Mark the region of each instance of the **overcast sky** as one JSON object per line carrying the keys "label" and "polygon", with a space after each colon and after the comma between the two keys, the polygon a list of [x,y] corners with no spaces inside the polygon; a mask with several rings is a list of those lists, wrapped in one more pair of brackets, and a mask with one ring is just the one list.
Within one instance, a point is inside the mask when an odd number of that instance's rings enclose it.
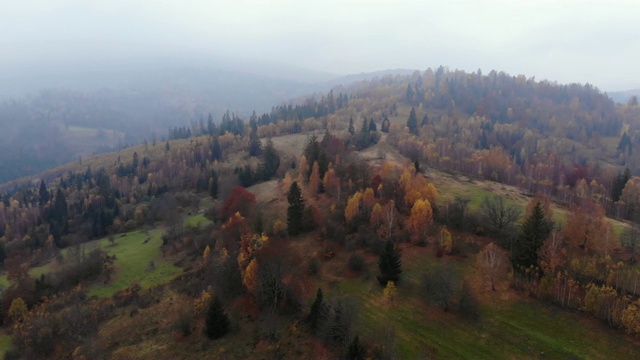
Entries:
{"label": "overcast sky", "polygon": [[20,68],[36,68],[42,64],[95,64],[133,60],[149,61],[174,56],[196,57],[223,56],[275,62],[337,74],[357,73],[393,68],[424,69],[441,65],[472,71],[481,68],[485,73],[492,69],[565,83],[569,82],[590,83],[608,91],[640,88],[640,42],[637,38],[640,18],[640,1],[494,0],[451,1],[333,0],[299,1],[288,0],[260,1],[253,0],[205,1],[114,0],[104,1],[40,0],[18,1],[0,0],[0,73]]}

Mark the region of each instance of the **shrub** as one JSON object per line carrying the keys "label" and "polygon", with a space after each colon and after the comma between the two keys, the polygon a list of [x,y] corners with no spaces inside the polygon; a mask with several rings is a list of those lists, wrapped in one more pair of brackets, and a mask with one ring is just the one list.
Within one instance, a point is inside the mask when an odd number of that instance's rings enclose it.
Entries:
{"label": "shrub", "polygon": [[311,276],[315,276],[319,275],[321,270],[320,266],[321,266],[320,262],[314,257],[315,258],[310,258],[307,265],[307,273]]}
{"label": "shrub", "polygon": [[362,255],[361,255],[357,253],[352,253],[349,258],[347,263],[348,269],[352,271],[357,273],[362,272],[365,268],[365,261]]}

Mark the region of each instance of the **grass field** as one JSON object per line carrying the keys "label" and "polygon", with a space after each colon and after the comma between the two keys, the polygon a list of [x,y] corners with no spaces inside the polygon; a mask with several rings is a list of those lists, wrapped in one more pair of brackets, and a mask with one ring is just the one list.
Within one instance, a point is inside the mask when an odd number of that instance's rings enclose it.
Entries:
{"label": "grass field", "polygon": [[[488,292],[488,296],[482,296],[481,317],[477,322],[467,321],[456,315],[425,304],[420,288],[420,279],[427,270],[444,261],[453,262],[453,266],[470,275],[475,271],[472,258],[463,261],[435,258],[430,252],[419,250],[420,254],[405,254],[403,280],[399,287],[398,295],[393,305],[383,302],[381,289],[374,277],[368,278],[364,277],[344,279],[329,291],[330,296],[346,296],[354,302],[359,315],[356,330],[367,342],[377,338],[384,333],[394,332],[396,343],[396,356],[401,359],[431,358],[448,359],[533,359],[541,358],[562,359],[627,359],[640,358],[640,347],[622,333],[594,320],[577,313],[567,311],[545,303],[510,294]],[[377,273],[375,261],[370,267],[371,274]],[[415,248],[406,248],[404,252],[415,251]],[[513,292],[506,288],[504,292]]]}
{"label": "grass field", "polygon": [[95,295],[101,297],[109,296],[119,290],[126,288],[134,282],[139,282],[143,289],[166,282],[182,270],[178,267],[172,264],[170,260],[162,258],[160,247],[162,243],[162,229],[157,228],[149,231],[136,231],[116,237],[115,243],[111,245],[107,239],[98,240],[100,246],[110,254],[116,256],[116,271],[110,282],[106,285],[95,285],[89,289],[89,295]]}
{"label": "grass field", "polygon": [[[137,280],[144,289],[167,281],[180,272],[181,268],[173,265],[170,259],[163,259],[161,251],[162,237],[163,229],[157,228],[147,232],[143,230],[117,235],[113,246],[106,238],[89,242],[83,245],[89,250],[95,247],[100,247],[108,253],[116,256],[115,265],[115,273],[108,284],[94,284],[89,290],[89,295],[95,295],[101,297],[111,296],[115,292],[127,287]],[[59,265],[53,260],[42,266],[32,268],[29,272],[32,277],[36,278],[53,270]],[[188,221],[199,223],[208,220],[199,214]],[[9,286],[6,275],[0,276],[0,286]],[[63,258],[68,255],[68,248],[62,251]]]}
{"label": "grass field", "polygon": [[0,355],[4,358],[5,353],[12,347],[12,338],[11,336],[4,333],[4,331],[0,333]]}
{"label": "grass field", "polygon": [[198,228],[204,226],[205,226],[211,223],[211,220],[207,219],[204,215],[205,214],[198,214],[187,217],[184,222],[185,226],[193,228]]}

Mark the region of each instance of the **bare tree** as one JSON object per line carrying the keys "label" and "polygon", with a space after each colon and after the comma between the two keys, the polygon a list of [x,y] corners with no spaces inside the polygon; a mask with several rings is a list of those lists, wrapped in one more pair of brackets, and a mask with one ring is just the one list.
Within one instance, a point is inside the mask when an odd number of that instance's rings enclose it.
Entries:
{"label": "bare tree", "polygon": [[499,271],[503,263],[504,256],[503,256],[502,252],[496,244],[493,242],[488,244],[480,254],[480,263],[485,273],[489,278],[492,290],[495,291],[494,279],[496,275]]}
{"label": "bare tree", "polygon": [[639,251],[640,253],[640,225],[638,224],[634,223],[624,229],[620,241],[622,246],[628,249],[631,253],[631,257],[630,261],[633,263],[637,262],[636,256]]}
{"label": "bare tree", "polygon": [[514,224],[520,216],[520,209],[514,205],[508,204],[502,196],[493,196],[491,197],[485,197],[480,206],[483,213],[493,230],[500,233],[502,232]]}
{"label": "bare tree", "polygon": [[426,297],[430,304],[442,307],[444,311],[448,311],[452,302],[453,302],[459,292],[460,282],[459,275],[453,267],[449,265],[443,265],[438,267],[432,272],[426,274],[423,278],[423,287]]}

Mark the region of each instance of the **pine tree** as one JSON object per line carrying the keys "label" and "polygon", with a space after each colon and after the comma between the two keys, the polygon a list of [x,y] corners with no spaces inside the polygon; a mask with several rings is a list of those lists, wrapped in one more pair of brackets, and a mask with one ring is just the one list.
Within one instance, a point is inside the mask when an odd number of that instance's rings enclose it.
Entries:
{"label": "pine tree", "polygon": [[360,360],[365,359],[366,354],[366,350],[360,342],[358,334],[356,335],[349,345],[347,349],[347,353],[346,354],[345,359],[350,360]]}
{"label": "pine tree", "polygon": [[417,135],[418,131],[417,115],[414,107],[412,107],[409,117],[407,121],[407,127],[408,127],[411,134]]}
{"label": "pine tree", "polygon": [[520,236],[516,238],[513,244],[511,257],[510,258],[513,269],[518,272],[522,273],[527,269],[533,267],[538,267],[538,251],[546,238],[550,235],[552,228],[550,222],[546,219],[540,202],[537,202],[531,213],[522,226]]}
{"label": "pine tree", "polygon": [[389,281],[393,281],[394,283],[398,283],[402,272],[400,255],[392,241],[386,241],[384,249],[379,258],[378,263],[380,274],[377,278],[381,286],[385,287]]}
{"label": "pine tree", "polygon": [[209,305],[206,317],[205,326],[206,324],[205,332],[206,336],[213,340],[220,338],[227,334],[229,330],[230,324],[228,317],[224,310],[224,308],[219,298],[216,295],[211,301]]}
{"label": "pine tree", "polygon": [[291,186],[289,190],[288,197],[288,201],[289,205],[287,211],[287,230],[289,234],[294,236],[299,234],[302,232],[303,224],[304,202],[302,197],[300,188],[295,180]]}

